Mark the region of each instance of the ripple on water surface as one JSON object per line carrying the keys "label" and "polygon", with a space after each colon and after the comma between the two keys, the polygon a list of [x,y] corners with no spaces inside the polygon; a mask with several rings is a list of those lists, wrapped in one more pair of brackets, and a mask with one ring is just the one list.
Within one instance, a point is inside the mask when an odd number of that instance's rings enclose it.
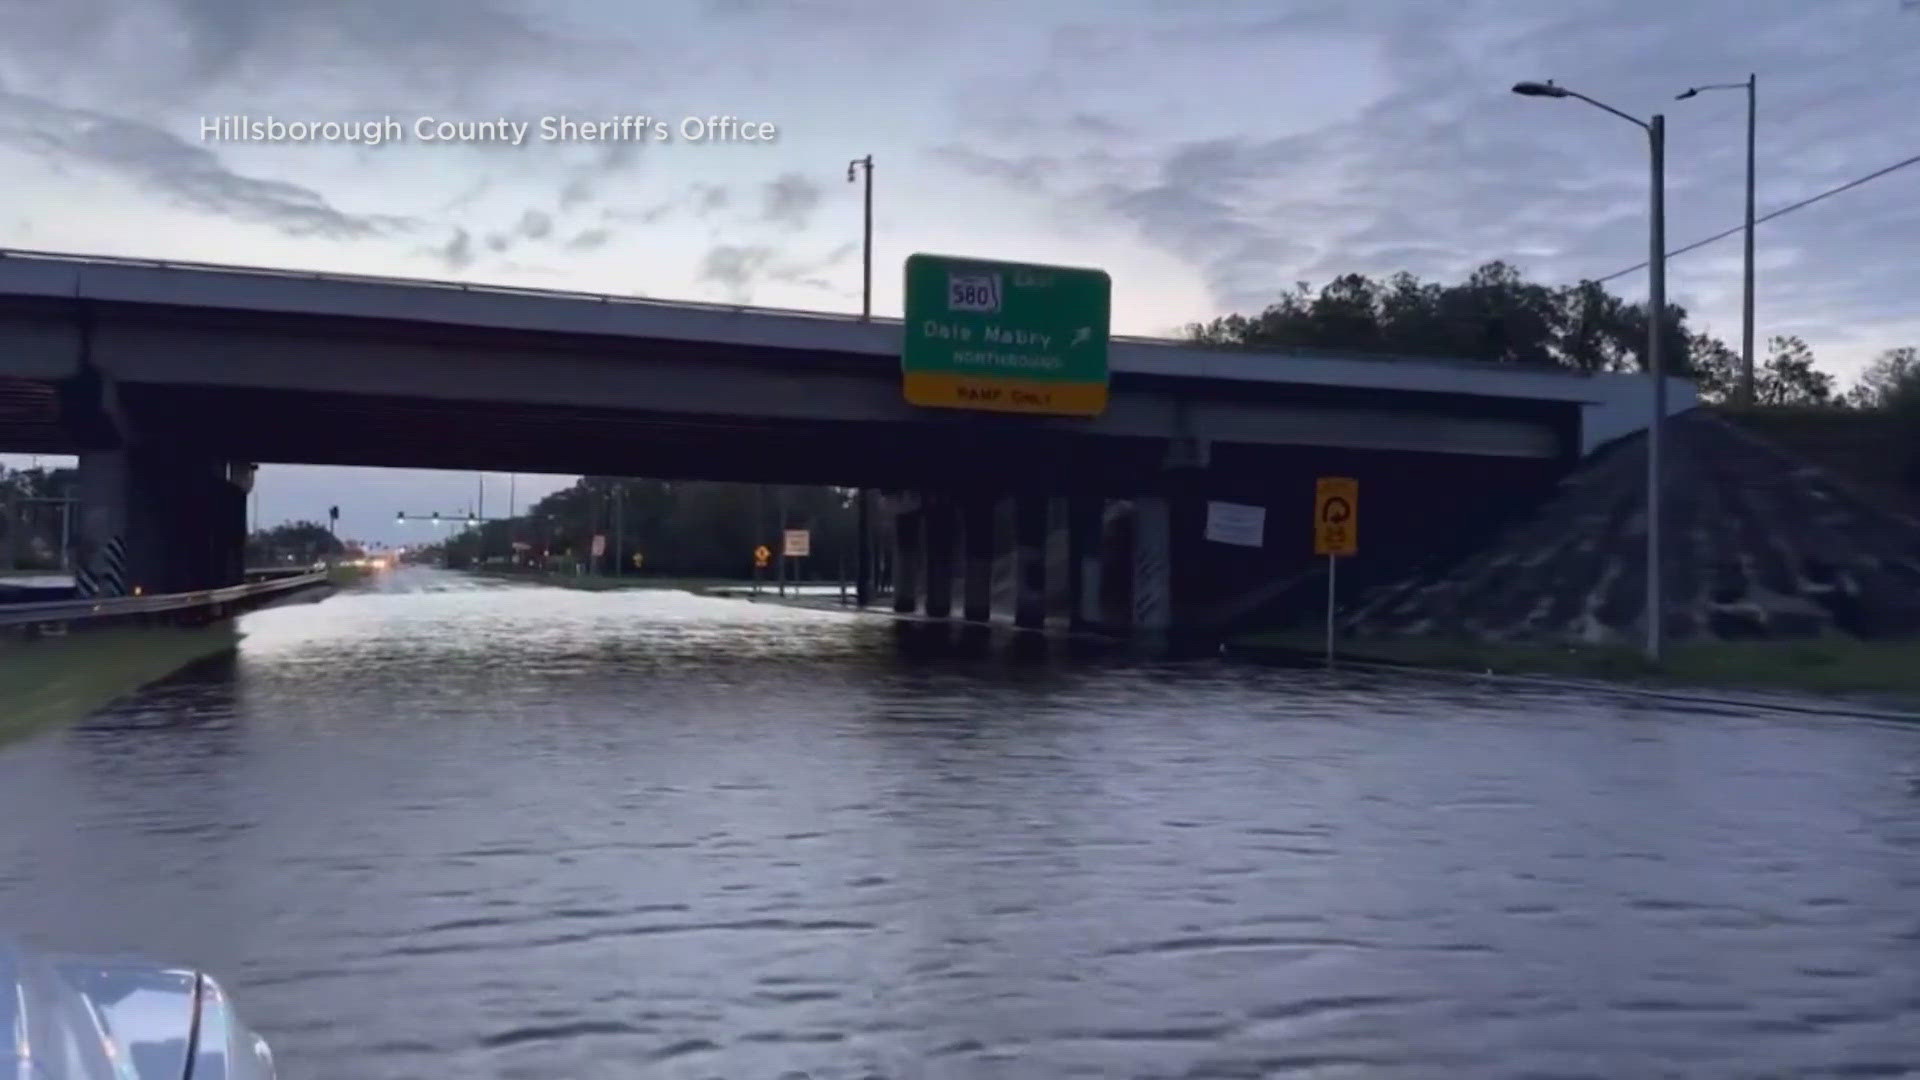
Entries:
{"label": "ripple on water surface", "polygon": [[1920,884],[1920,732],[1882,725],[1658,707],[1554,692],[1197,664],[1145,666],[974,653],[942,629],[668,592],[574,593],[406,570],[325,602],[247,616],[242,646],[77,726],[0,749],[0,922],[56,948],[137,950],[224,974],[293,1077],[740,1077],[1892,1075],[1920,1058],[1920,940],[1911,900]]}

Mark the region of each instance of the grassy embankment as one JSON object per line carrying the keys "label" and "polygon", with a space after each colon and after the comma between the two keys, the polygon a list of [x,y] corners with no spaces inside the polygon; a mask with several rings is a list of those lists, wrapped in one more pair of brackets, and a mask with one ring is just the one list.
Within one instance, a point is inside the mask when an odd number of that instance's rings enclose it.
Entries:
{"label": "grassy embankment", "polygon": [[198,660],[234,648],[240,635],[230,621],[197,628],[153,628],[77,631],[64,636],[33,639],[0,638],[0,742],[6,742],[50,725],[76,721]]}
{"label": "grassy embankment", "polygon": [[[1768,690],[1873,698],[1883,703],[1920,710],[1920,641],[1869,642],[1834,637],[1802,640],[1680,644],[1670,646],[1664,663],[1657,666],[1631,647],[1563,647],[1418,638],[1337,641],[1336,654],[1354,660],[1453,670],[1611,680],[1644,687]],[[1324,634],[1301,630],[1252,634],[1232,642],[1231,651],[1252,659],[1305,660],[1324,656]]]}

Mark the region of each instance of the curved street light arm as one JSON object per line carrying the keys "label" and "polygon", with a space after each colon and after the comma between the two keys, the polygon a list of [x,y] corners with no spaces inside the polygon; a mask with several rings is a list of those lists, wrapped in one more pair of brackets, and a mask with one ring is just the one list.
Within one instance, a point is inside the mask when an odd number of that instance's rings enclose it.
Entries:
{"label": "curved street light arm", "polygon": [[1575,91],[1566,90],[1566,96],[1578,99],[1607,112],[1626,120],[1651,133],[1652,128],[1650,124],[1630,114],[1615,108],[1597,100]]}

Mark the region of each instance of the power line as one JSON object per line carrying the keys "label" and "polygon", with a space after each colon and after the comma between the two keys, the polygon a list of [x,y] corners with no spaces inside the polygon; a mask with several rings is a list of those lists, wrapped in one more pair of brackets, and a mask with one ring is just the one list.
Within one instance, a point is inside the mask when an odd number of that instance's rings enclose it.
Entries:
{"label": "power line", "polygon": [[[1768,213],[1755,219],[1756,226],[1896,171],[1920,162],[1920,155],[1916,155],[1839,186]],[[1739,233],[1745,229],[1744,223],[1667,253],[1667,259],[1684,254]],[[1597,283],[1603,283],[1646,268],[1649,262],[1642,261],[1620,271],[1593,280]]]}

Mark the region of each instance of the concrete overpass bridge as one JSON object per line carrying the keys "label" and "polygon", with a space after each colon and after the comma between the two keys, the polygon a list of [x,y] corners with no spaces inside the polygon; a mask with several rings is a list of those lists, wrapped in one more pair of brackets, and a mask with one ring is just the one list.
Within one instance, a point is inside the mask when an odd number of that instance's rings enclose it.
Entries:
{"label": "concrete overpass bridge", "polygon": [[[447,283],[0,251],[0,450],[80,455],[84,504],[79,533],[90,567],[118,559],[107,587],[179,592],[236,583],[253,462],[344,464],[836,485],[888,491],[906,603],[925,589],[931,611],[942,614],[958,535],[986,543],[985,506],[1011,505],[1024,597],[1046,576],[1033,539],[1057,533],[1080,570],[1107,550],[1112,501],[1130,507],[1120,621],[1161,629],[1255,579],[1307,563],[1313,476],[1343,474],[1362,480],[1367,540],[1353,567],[1391,572],[1443,540],[1528,502],[1597,442],[1631,431],[1649,396],[1646,380],[1485,364],[1314,353],[1260,354],[1117,336],[1111,344],[1111,406],[1092,420],[963,413],[910,407],[900,394],[899,320]],[[1199,522],[1210,497],[1268,506],[1267,545],[1257,550],[1204,543]],[[1055,569],[1081,595],[1094,577]],[[1082,594],[1072,610],[1095,619],[1095,601]],[[1692,386],[1678,385],[1675,411],[1693,403]],[[979,590],[957,575],[975,613]],[[1037,598],[1018,613],[1032,623]]]}

